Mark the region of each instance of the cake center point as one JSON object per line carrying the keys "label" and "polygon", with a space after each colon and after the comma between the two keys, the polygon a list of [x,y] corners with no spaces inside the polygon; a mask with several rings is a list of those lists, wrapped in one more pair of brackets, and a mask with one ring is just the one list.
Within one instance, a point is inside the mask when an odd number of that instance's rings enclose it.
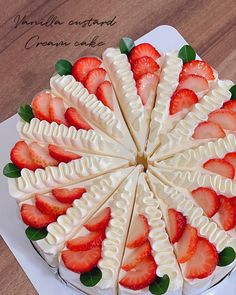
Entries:
{"label": "cake center point", "polygon": [[136,164],[138,165],[140,165],[138,164],[143,165],[144,169],[144,171],[146,171],[148,167],[148,163],[147,156],[145,153],[138,153],[136,159]]}

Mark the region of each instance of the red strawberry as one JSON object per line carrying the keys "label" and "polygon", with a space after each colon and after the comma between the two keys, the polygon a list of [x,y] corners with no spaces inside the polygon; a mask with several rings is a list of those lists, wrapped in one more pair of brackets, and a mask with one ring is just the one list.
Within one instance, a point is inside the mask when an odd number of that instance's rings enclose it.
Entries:
{"label": "red strawberry", "polygon": [[208,217],[212,217],[218,211],[220,203],[219,200],[219,198],[215,191],[209,188],[204,187],[200,187],[192,191],[192,195],[197,204],[203,209],[205,213]]}
{"label": "red strawberry", "polygon": [[225,160],[231,164],[234,168],[235,172],[236,170],[236,152],[229,152],[231,153],[227,153],[224,158],[224,160]]}
{"label": "red strawberry", "polygon": [[63,125],[69,126],[67,120],[66,122],[65,113],[66,109],[65,107],[62,99],[58,97],[53,97],[50,102],[49,107],[49,113],[51,121],[53,121],[60,125],[61,124],[65,124]]}
{"label": "red strawberry", "polygon": [[21,169],[26,168],[34,171],[37,169],[41,167],[41,166],[35,163],[32,159],[30,155],[29,148],[27,144],[23,141],[18,141],[14,146],[11,151],[10,156],[11,160],[15,165]]}
{"label": "red strawberry", "polygon": [[141,246],[133,250],[132,251],[132,252],[127,258],[122,266],[122,269],[126,271],[128,271],[134,268],[135,267],[139,264],[139,262],[143,261],[144,259],[145,258],[151,255],[152,251],[152,249],[149,241],[147,241]]}
{"label": "red strawberry", "polygon": [[220,110],[213,111],[213,112],[209,114],[208,121],[211,122],[215,123],[219,125],[224,129],[234,131],[236,131],[236,113],[232,111],[223,109],[218,109]]}
{"label": "red strawberry", "polygon": [[47,196],[43,196],[39,194],[36,194],[35,197],[35,204],[37,208],[38,209],[43,213],[49,215],[56,217],[56,218],[61,215],[65,214],[68,208],[71,207],[71,204],[62,203],[53,197]]}
{"label": "red strawberry", "polygon": [[77,188],[69,189],[64,188],[60,189],[53,189],[52,192],[53,196],[59,201],[63,203],[67,203],[72,204],[75,199],[78,199],[82,197],[82,196],[86,191],[86,189],[81,187]]}
{"label": "red strawberry", "polygon": [[229,198],[226,197],[222,195],[220,195],[220,202],[219,215],[221,223],[224,229],[224,230],[229,231],[227,230],[233,229],[236,224],[236,214],[235,209]]}
{"label": "red strawberry", "polygon": [[169,224],[170,234],[170,239],[172,243],[178,242],[182,235],[186,226],[186,218],[182,213],[177,211],[174,209],[170,208],[171,209],[168,209]]}
{"label": "red strawberry", "polygon": [[110,207],[108,207],[102,210],[98,213],[84,225],[89,231],[98,231],[106,228],[111,218],[111,211]]}
{"label": "red strawberry", "polygon": [[202,237],[198,237],[197,242],[196,250],[194,254],[191,258],[187,263],[186,265],[185,276],[187,279],[202,279],[207,277],[211,275],[215,269],[217,265],[218,261],[218,254],[216,250],[215,246],[206,239]]}
{"label": "red strawberry", "polygon": [[77,111],[75,108],[71,107],[67,109],[65,113],[65,117],[69,125],[73,126],[77,129],[81,129],[88,130],[92,129],[92,128],[82,117]]}
{"label": "red strawberry", "polygon": [[101,68],[96,68],[98,69],[91,70],[88,74],[84,83],[85,88],[86,87],[90,94],[95,94],[99,85],[104,82],[106,76],[106,72],[105,70]]}
{"label": "red strawberry", "polygon": [[213,80],[215,79],[212,68],[205,62],[203,61],[198,60],[194,60],[189,62],[184,65],[180,74],[180,79],[187,75],[191,75],[192,74],[201,76],[208,80]]}
{"label": "red strawberry", "polygon": [[178,242],[177,245],[176,253],[177,255],[177,261],[180,263],[184,263],[190,259],[192,257],[196,250],[197,243],[198,237],[198,233],[196,228],[191,226],[188,224],[187,224],[184,231],[182,236]]}
{"label": "red strawberry", "polygon": [[135,80],[139,79],[142,75],[149,73],[153,74],[157,72],[159,68],[159,66],[151,57],[145,56],[136,60],[133,65],[132,68],[133,73],[134,77]]}
{"label": "red strawberry", "polygon": [[225,133],[223,129],[217,124],[210,122],[203,122],[199,123],[197,127],[196,127],[192,136],[195,139],[204,139],[217,138],[221,138],[225,137]]}
{"label": "red strawberry", "polygon": [[235,175],[235,171],[233,166],[228,162],[223,159],[211,159],[209,160],[203,164],[203,168],[227,178],[233,179]]}
{"label": "red strawberry", "polygon": [[24,222],[27,225],[34,228],[43,228],[47,227],[50,223],[54,222],[56,219],[54,216],[45,214],[38,210],[34,205],[24,204],[23,204],[21,208],[21,215]]}
{"label": "red strawberry", "polygon": [[48,166],[56,166],[58,165],[58,161],[57,161],[50,156],[48,150],[37,143],[35,142],[34,142],[29,145],[29,151],[30,155],[34,162],[44,168]]}
{"label": "red strawberry", "polygon": [[85,251],[95,247],[101,246],[103,241],[105,238],[105,231],[103,230],[95,232],[89,232],[87,235],[81,236],[78,237],[68,241],[66,245],[68,249],[75,251]]}
{"label": "red strawberry", "polygon": [[153,257],[152,256],[148,256],[142,261],[133,269],[125,274],[124,276],[119,282],[123,287],[134,290],[139,290],[148,287],[154,280],[156,276],[156,272],[157,266],[155,261]]}
{"label": "red strawberry", "polygon": [[189,75],[182,77],[177,88],[177,90],[183,89],[187,89],[191,90],[196,93],[204,91],[207,91],[209,87],[208,88],[208,83],[206,79],[204,77],[191,74],[193,75]]}
{"label": "red strawberry", "polygon": [[101,258],[101,249],[100,247],[96,247],[85,251],[76,251],[66,250],[62,251],[61,256],[63,262],[65,266],[65,267],[74,272],[79,273],[84,273],[89,271],[95,267],[98,263],[98,262]]}
{"label": "red strawberry", "polygon": [[57,160],[57,161],[67,163],[73,160],[81,158],[81,156],[77,154],[72,152],[66,151],[62,148],[58,146],[50,144],[48,145],[48,149],[50,156]]}
{"label": "red strawberry", "polygon": [[87,76],[90,71],[99,67],[101,63],[101,60],[95,57],[82,57],[75,62],[72,68],[72,74],[77,81],[84,82]]}
{"label": "red strawberry", "polygon": [[137,92],[138,94],[141,98],[143,105],[145,105],[150,97],[155,97],[157,85],[158,83],[158,77],[156,74],[146,73],[139,78],[136,83],[137,88]]}
{"label": "red strawberry", "polygon": [[49,122],[51,122],[51,119],[49,113],[49,105],[52,98],[52,97],[51,93],[47,92],[41,92],[33,98],[32,102],[31,106],[32,105],[33,112],[36,118],[37,118],[40,120],[45,120]]}
{"label": "red strawberry", "polygon": [[113,107],[113,103],[112,99],[113,93],[112,84],[108,81],[103,81],[98,87],[96,91],[96,95],[99,100],[106,106],[110,108],[113,112],[114,109]]}
{"label": "red strawberry", "polygon": [[143,43],[134,47],[131,51],[129,56],[129,60],[132,66],[136,60],[142,57],[146,56],[150,57],[154,60],[156,61],[160,56],[160,54],[151,44],[147,43]]}
{"label": "red strawberry", "polygon": [[230,110],[231,111],[236,112],[236,100],[231,100],[227,101],[223,104],[222,109]]}
{"label": "red strawberry", "polygon": [[236,196],[234,197],[229,198],[230,201],[232,206],[233,206],[235,214],[236,214]]}
{"label": "red strawberry", "polygon": [[173,115],[183,110],[184,109],[189,109],[195,104],[198,102],[198,98],[196,94],[191,90],[187,89],[181,89],[176,91],[175,91],[171,98],[170,104],[169,107],[169,111],[170,115]]}
{"label": "red strawberry", "polygon": [[150,228],[147,220],[145,216],[140,214],[137,216],[136,216],[132,223],[127,242],[126,246],[129,248],[135,248],[140,246],[145,243],[148,239],[148,236]]}

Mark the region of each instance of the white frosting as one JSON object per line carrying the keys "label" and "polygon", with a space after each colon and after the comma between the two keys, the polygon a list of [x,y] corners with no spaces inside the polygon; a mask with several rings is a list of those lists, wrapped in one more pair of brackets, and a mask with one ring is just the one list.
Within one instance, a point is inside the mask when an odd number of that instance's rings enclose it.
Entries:
{"label": "white frosting", "polygon": [[20,120],[17,125],[17,129],[21,139],[29,141],[36,141],[45,144],[52,144],[59,145],[64,147],[75,151],[81,154],[94,154],[110,156],[123,158],[133,160],[134,162],[135,154],[130,151],[126,149],[120,144],[108,137],[106,138],[94,130],[89,130],[87,131],[82,129],[78,130],[72,126],[68,128],[64,124],[59,125],[55,122],[49,123],[46,121],[41,121],[34,117],[30,122],[30,123]]}
{"label": "white frosting", "polygon": [[37,192],[42,193],[51,189],[75,183],[92,177],[97,176],[103,173],[108,172],[114,169],[123,167],[128,166],[128,161],[123,159],[113,158],[109,157],[93,156],[83,157],[77,160],[74,160],[68,163],[61,163],[56,167],[47,167],[44,169],[37,169],[35,172],[28,169],[21,169],[21,177],[17,178],[12,178],[8,179],[9,185],[9,191],[11,195],[19,201],[23,200],[30,197],[33,194]]}
{"label": "white frosting", "polygon": [[203,121],[207,121],[209,113],[221,107],[225,101],[229,100],[231,96],[231,92],[229,90],[233,84],[233,82],[228,80],[224,81],[218,80],[215,87],[206,95],[202,98],[200,102],[194,105],[192,111],[188,113],[184,119],[178,122],[174,129],[169,132],[162,137],[161,142],[161,146],[156,151],[151,158],[151,162],[152,161],[163,159],[168,157],[178,152],[192,148],[209,141],[213,141],[215,139],[205,139],[203,140],[199,139],[197,140],[192,138],[194,130],[199,123]]}

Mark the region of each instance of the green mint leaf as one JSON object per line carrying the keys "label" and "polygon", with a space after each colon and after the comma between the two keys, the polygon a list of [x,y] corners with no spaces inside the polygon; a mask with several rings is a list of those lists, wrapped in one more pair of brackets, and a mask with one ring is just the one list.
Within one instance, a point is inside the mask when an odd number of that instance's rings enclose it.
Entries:
{"label": "green mint leaf", "polygon": [[91,271],[84,273],[80,275],[80,279],[81,283],[87,287],[92,287],[96,285],[101,279],[102,277],[102,273],[100,269],[96,267],[91,270]]}
{"label": "green mint leaf", "polygon": [[17,178],[21,176],[21,169],[20,169],[15,165],[13,163],[9,163],[4,167],[3,172],[4,176],[5,176],[9,178]]}
{"label": "green mint leaf", "polygon": [[130,52],[135,45],[133,40],[131,38],[125,37],[121,39],[119,43],[119,47],[122,54],[123,53],[127,55],[129,55]]}
{"label": "green mint leaf", "polygon": [[46,228],[38,229],[29,227],[25,230],[26,236],[27,236],[29,240],[34,241],[40,240],[46,237],[48,233]]}
{"label": "green mint leaf", "polygon": [[152,294],[159,295],[165,294],[168,289],[170,280],[168,275],[163,275],[165,276],[161,277],[156,276],[155,281],[151,284],[149,286],[149,290]]}
{"label": "green mint leaf", "polygon": [[231,247],[227,247],[225,248],[219,253],[219,257],[218,266],[226,266],[232,263],[235,259],[236,255],[234,249]]}
{"label": "green mint leaf", "polygon": [[189,45],[185,45],[179,50],[178,57],[182,59],[184,64],[190,61],[195,60],[196,54],[194,49]]}
{"label": "green mint leaf", "polygon": [[69,61],[62,59],[60,61],[59,59],[55,65],[55,68],[58,74],[62,76],[63,75],[67,75],[71,74],[72,66],[72,65]]}
{"label": "green mint leaf", "polygon": [[24,104],[19,107],[18,112],[19,116],[25,121],[29,123],[30,123],[30,122],[34,117],[34,116],[31,106],[29,105]]}
{"label": "green mint leaf", "polygon": [[232,86],[229,91],[231,92],[231,99],[235,99],[236,101],[236,84]]}

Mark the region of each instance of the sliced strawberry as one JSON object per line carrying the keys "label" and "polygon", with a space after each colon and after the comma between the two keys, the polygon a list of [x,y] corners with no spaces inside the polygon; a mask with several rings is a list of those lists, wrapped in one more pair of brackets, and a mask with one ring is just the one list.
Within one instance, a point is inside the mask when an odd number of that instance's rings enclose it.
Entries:
{"label": "sliced strawberry", "polygon": [[142,261],[138,264],[137,264],[135,268],[125,274],[124,276],[119,282],[123,287],[134,290],[139,290],[147,287],[154,281],[156,274],[157,265],[153,257],[152,256],[148,256]]}
{"label": "sliced strawberry", "polygon": [[98,231],[106,228],[111,218],[111,209],[112,208],[108,207],[102,210],[98,213],[84,225],[89,231]]}
{"label": "sliced strawberry", "polygon": [[57,160],[57,161],[67,163],[73,160],[81,158],[81,156],[77,154],[72,152],[66,151],[62,148],[58,146],[50,144],[48,145],[48,149],[50,156]]}
{"label": "sliced strawberry", "polygon": [[88,74],[84,83],[85,88],[86,87],[90,94],[95,94],[99,85],[104,82],[106,76],[106,72],[105,70],[101,68],[96,68],[98,69],[91,70]]}
{"label": "sliced strawberry", "polygon": [[128,271],[132,269],[138,265],[139,263],[140,262],[144,260],[144,258],[145,258],[151,255],[152,251],[152,249],[149,241],[146,241],[143,245],[133,250],[132,251],[132,252],[127,258],[122,266],[122,269],[126,271]]}
{"label": "sliced strawberry", "polygon": [[63,203],[67,203],[72,204],[75,199],[80,199],[82,196],[86,191],[86,189],[81,187],[77,188],[69,189],[62,188],[64,189],[53,189],[52,192],[53,196],[59,201]]}
{"label": "sliced strawberry", "polygon": [[41,166],[34,162],[30,155],[30,153],[28,145],[23,141],[18,141],[14,146],[11,151],[10,156],[11,160],[15,165],[21,169],[26,168],[31,170],[34,171],[39,168],[41,167]]}
{"label": "sliced strawberry", "polygon": [[155,97],[156,90],[158,82],[158,77],[156,74],[146,73],[139,78],[136,83],[137,88],[137,92],[138,94],[141,98],[143,105],[145,105],[150,97]]}
{"label": "sliced strawberry", "polygon": [[209,114],[208,121],[211,122],[215,123],[219,125],[224,129],[234,131],[236,131],[236,113],[232,111],[223,109],[218,109],[220,110],[213,111],[213,112]]}
{"label": "sliced strawberry", "polygon": [[140,246],[145,243],[148,239],[148,236],[150,228],[147,220],[145,216],[140,214],[134,218],[134,219],[132,223],[127,242],[126,246],[129,248],[135,248]]}
{"label": "sliced strawberry", "polygon": [[61,124],[65,124],[63,125],[69,126],[68,122],[66,120],[65,115],[66,109],[65,107],[62,99],[58,97],[53,97],[50,102],[49,107],[49,113],[51,120],[52,121],[53,121],[60,125]]}
{"label": "sliced strawberry", "polygon": [[235,171],[236,171],[236,152],[231,152],[229,153],[228,153],[225,155],[224,160],[228,162],[233,166]]}
{"label": "sliced strawberry", "polygon": [[29,149],[30,155],[34,162],[44,168],[48,166],[57,166],[59,162],[50,156],[48,151],[47,148],[45,148],[39,145],[38,143],[34,142],[29,145]]}
{"label": "sliced strawberry", "polygon": [[236,112],[236,100],[228,100],[230,101],[226,101],[223,105],[222,108],[228,110],[235,112]]}
{"label": "sliced strawberry", "polygon": [[205,187],[200,187],[192,191],[192,195],[197,204],[203,209],[205,213],[208,217],[212,217],[218,211],[220,203],[219,200],[219,198],[215,191],[209,188]]}
{"label": "sliced strawberry", "polygon": [[235,209],[229,198],[226,197],[222,195],[220,195],[220,202],[219,215],[221,223],[224,229],[224,230],[229,231],[227,230],[233,229],[236,224],[236,214]]}
{"label": "sliced strawberry", "polygon": [[62,251],[61,256],[63,262],[65,266],[65,267],[74,272],[79,273],[84,273],[89,271],[95,267],[98,263],[101,258],[101,249],[100,247],[96,247],[85,251],[76,251],[66,250]]}
{"label": "sliced strawberry", "polygon": [[135,80],[139,79],[142,75],[149,73],[153,74],[157,72],[159,68],[159,66],[156,62],[156,61],[151,58],[152,57],[145,56],[136,60],[133,65],[132,68],[133,73],[134,77]]}
{"label": "sliced strawberry", "polygon": [[32,109],[35,116],[37,118],[40,120],[45,120],[49,122],[51,122],[51,119],[49,113],[49,105],[52,98],[52,97],[51,93],[47,92],[41,92],[33,98],[32,103]]}
{"label": "sliced strawberry", "polygon": [[129,56],[129,60],[132,66],[136,60],[140,58],[145,56],[150,57],[154,60],[156,61],[160,56],[160,54],[151,44],[147,43],[143,43],[134,47],[131,51]]}
{"label": "sliced strawberry", "polygon": [[204,77],[191,74],[193,75],[189,75],[182,77],[177,88],[177,90],[183,89],[187,89],[191,90],[196,93],[204,91],[207,91],[209,88],[207,80]]}
{"label": "sliced strawberry", "polygon": [[169,223],[170,235],[170,239],[172,243],[178,242],[182,235],[186,226],[186,217],[180,212],[179,212],[172,208],[171,208],[169,209],[168,210]]}
{"label": "sliced strawberry", "polygon": [[200,123],[199,123],[197,127],[196,127],[192,136],[195,139],[206,139],[217,138],[221,138],[225,137],[225,133],[223,129],[222,129],[220,125],[210,122],[202,122]]}
{"label": "sliced strawberry", "polygon": [[34,228],[44,228],[48,226],[48,225],[56,220],[55,216],[45,214],[38,210],[34,205],[24,204],[23,204],[21,208],[21,215],[24,222],[27,225]]}
{"label": "sliced strawberry", "polygon": [[53,197],[40,195],[41,194],[36,194],[35,197],[35,204],[37,208],[38,209],[43,213],[49,215],[51,215],[57,218],[59,216],[65,214],[68,208],[71,207],[71,204],[62,203]]}
{"label": "sliced strawberry", "polygon": [[236,196],[234,197],[229,198],[230,201],[232,206],[233,206],[235,214],[236,216]]}
{"label": "sliced strawberry", "polygon": [[197,243],[198,237],[198,233],[196,228],[191,226],[188,224],[187,224],[181,238],[180,239],[177,244],[176,252],[177,256],[177,261],[180,263],[184,263],[190,259],[192,257],[196,250]]}
{"label": "sliced strawberry", "polygon": [[90,71],[99,67],[101,63],[101,60],[95,57],[82,57],[75,62],[72,68],[72,74],[76,80],[82,82],[83,84],[87,76]]}
{"label": "sliced strawberry", "polygon": [[198,102],[198,98],[196,94],[191,90],[187,89],[181,89],[176,91],[175,91],[171,98],[170,104],[169,107],[169,111],[170,115],[173,115],[183,110],[184,109],[189,109],[195,104]]}
{"label": "sliced strawberry", "polygon": [[202,279],[207,277],[211,275],[215,269],[217,265],[218,261],[218,254],[216,250],[215,246],[206,239],[202,237],[198,237],[197,242],[196,250],[194,254],[191,258],[187,263],[186,265],[185,276],[187,279]]}
{"label": "sliced strawberry", "polygon": [[208,80],[213,80],[215,79],[212,68],[205,62],[203,61],[198,60],[194,60],[189,62],[184,65],[180,74],[180,79],[181,79],[185,76],[190,75],[192,74],[201,76]]}
{"label": "sliced strawberry", "polygon": [[95,232],[89,232],[87,235],[81,236],[78,237],[68,241],[66,246],[67,246],[68,249],[75,251],[85,251],[95,247],[101,246],[102,243],[105,238],[105,231],[103,230]]}
{"label": "sliced strawberry", "polygon": [[203,168],[227,178],[233,179],[235,175],[235,171],[233,166],[230,163],[223,159],[211,159],[209,160],[203,164]]}
{"label": "sliced strawberry", "polygon": [[65,117],[69,125],[73,126],[77,129],[81,129],[88,130],[92,129],[92,128],[82,117],[77,111],[75,108],[71,107],[67,109],[65,113]]}
{"label": "sliced strawberry", "polygon": [[96,91],[96,95],[99,100],[106,106],[110,108],[113,112],[114,109],[113,107],[112,94],[113,93],[112,84],[108,81],[103,81],[98,87]]}

